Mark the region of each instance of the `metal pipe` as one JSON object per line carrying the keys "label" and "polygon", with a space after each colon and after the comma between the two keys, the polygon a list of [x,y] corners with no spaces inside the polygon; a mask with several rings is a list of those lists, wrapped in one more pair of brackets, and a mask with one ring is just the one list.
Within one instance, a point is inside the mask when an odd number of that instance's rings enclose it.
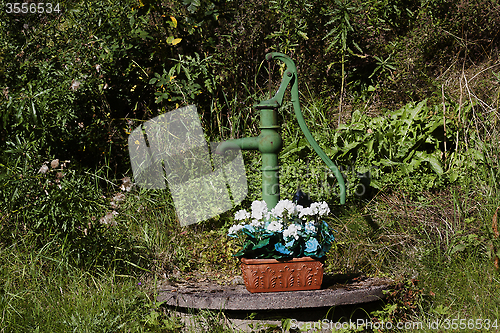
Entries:
{"label": "metal pipe", "polygon": [[261,134],[256,137],[233,139],[221,142],[214,153],[221,154],[230,149],[255,150],[259,150],[262,154],[262,198],[266,203],[269,209],[274,208],[279,200],[279,175],[278,154],[282,147],[282,138],[278,131],[279,127],[277,123],[277,108],[265,108],[260,108],[260,123]]}
{"label": "metal pipe", "polygon": [[233,139],[221,142],[217,147],[215,153],[218,154],[222,154],[226,151],[232,149],[250,150],[254,150],[258,149],[258,137],[251,137],[247,138]]}

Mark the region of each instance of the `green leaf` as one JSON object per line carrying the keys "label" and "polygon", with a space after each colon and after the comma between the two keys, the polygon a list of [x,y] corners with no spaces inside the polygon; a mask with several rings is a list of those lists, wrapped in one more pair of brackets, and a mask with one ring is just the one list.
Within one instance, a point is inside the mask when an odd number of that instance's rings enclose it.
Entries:
{"label": "green leaf", "polygon": [[416,170],[417,170],[421,163],[421,160],[417,158],[412,158],[409,163],[404,161],[401,165],[401,170],[407,175],[408,175]]}
{"label": "green leaf", "polygon": [[389,159],[380,159],[376,165],[381,165],[391,167],[389,166],[394,166],[399,165],[399,163],[391,160]]}
{"label": "green leaf", "polygon": [[450,182],[454,182],[458,179],[459,175],[458,171],[454,170],[449,170],[448,173],[448,180],[449,178]]}
{"label": "green leaf", "polygon": [[408,125],[404,133],[403,138],[401,141],[404,141],[417,115],[426,105],[426,100],[423,101],[417,104],[413,109],[409,110],[408,111],[409,107],[404,108],[406,109],[402,116],[402,119],[406,119],[410,121],[408,121]]}
{"label": "green leaf", "polygon": [[455,246],[451,249],[450,254],[451,255],[452,255],[457,252],[461,252],[465,250],[466,248],[467,247],[463,244],[459,244]]}
{"label": "green leaf", "polygon": [[444,173],[441,161],[435,156],[433,155],[427,155],[423,160],[428,162],[431,166],[431,167],[440,177]]}
{"label": "green leaf", "polygon": [[298,32],[298,33],[303,39],[308,40],[309,38],[306,33],[305,33],[301,31]]}
{"label": "green leaf", "polygon": [[478,150],[473,148],[471,148],[466,152],[469,154],[473,156],[476,160],[480,161],[484,161],[484,154]]}
{"label": "green leaf", "polygon": [[270,238],[267,238],[260,240],[257,244],[253,246],[252,250],[256,250],[261,249],[268,246],[270,243]]}
{"label": "green leaf", "polygon": [[280,156],[280,158],[283,158],[290,154],[297,153],[304,149],[308,147],[308,143],[306,139],[304,138],[303,138],[299,140],[296,140],[291,143],[281,151]]}

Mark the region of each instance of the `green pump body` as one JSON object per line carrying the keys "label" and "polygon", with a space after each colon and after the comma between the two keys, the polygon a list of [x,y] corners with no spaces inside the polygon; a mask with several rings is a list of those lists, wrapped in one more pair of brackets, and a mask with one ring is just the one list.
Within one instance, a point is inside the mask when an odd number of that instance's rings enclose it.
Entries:
{"label": "green pump body", "polygon": [[319,146],[307,127],[301,111],[299,99],[297,72],[296,66],[292,59],[281,53],[274,52],[266,55],[266,60],[270,61],[274,59],[278,59],[285,63],[286,67],[280,87],[274,96],[268,100],[262,101],[254,107],[260,111],[260,126],[261,132],[259,136],[228,140],[220,143],[216,149],[216,153],[220,154],[228,149],[259,150],[262,154],[262,199],[266,202],[268,209],[274,208],[280,199],[279,182],[279,174],[278,155],[282,147],[282,140],[279,130],[277,110],[282,104],[283,98],[288,85],[291,85],[291,100],[298,123],[307,140],[314,150],[332,171],[338,182],[340,189],[340,203],[345,205],[346,193],[344,179],[341,173],[337,167]]}

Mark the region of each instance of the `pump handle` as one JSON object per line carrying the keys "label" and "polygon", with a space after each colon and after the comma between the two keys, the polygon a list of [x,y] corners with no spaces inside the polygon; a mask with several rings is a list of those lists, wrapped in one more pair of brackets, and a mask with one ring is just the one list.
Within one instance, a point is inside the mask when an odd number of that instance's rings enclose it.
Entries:
{"label": "pump handle", "polygon": [[291,83],[291,100],[298,123],[307,140],[312,147],[334,174],[339,184],[340,190],[340,203],[345,205],[346,195],[346,190],[343,176],[337,167],[320,147],[310,132],[306,124],[300,107],[298,86],[297,71],[295,64],[292,59],[284,54],[276,52],[273,52],[266,55],[266,60],[278,59],[285,63],[287,68],[283,76],[282,82],[275,96],[270,100],[260,103],[259,106],[265,106],[261,104],[282,106],[282,104],[284,93],[289,83]]}

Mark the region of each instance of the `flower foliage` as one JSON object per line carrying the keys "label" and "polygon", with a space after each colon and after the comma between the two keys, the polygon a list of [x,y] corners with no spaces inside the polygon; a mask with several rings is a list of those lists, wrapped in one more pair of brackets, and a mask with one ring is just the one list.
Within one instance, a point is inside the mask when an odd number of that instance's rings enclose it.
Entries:
{"label": "flower foliage", "polygon": [[239,238],[242,242],[242,249],[235,254],[236,257],[255,258],[271,258],[275,259],[290,258],[295,258],[307,256],[318,258],[325,256],[334,241],[334,237],[331,230],[325,221],[320,220],[321,216],[327,215],[330,211],[328,205],[324,202],[313,203],[308,207],[304,207],[289,200],[281,200],[274,208],[269,211],[264,201],[253,201],[250,212],[242,210],[235,213],[235,220],[240,221],[232,226],[227,233],[231,237]]}

